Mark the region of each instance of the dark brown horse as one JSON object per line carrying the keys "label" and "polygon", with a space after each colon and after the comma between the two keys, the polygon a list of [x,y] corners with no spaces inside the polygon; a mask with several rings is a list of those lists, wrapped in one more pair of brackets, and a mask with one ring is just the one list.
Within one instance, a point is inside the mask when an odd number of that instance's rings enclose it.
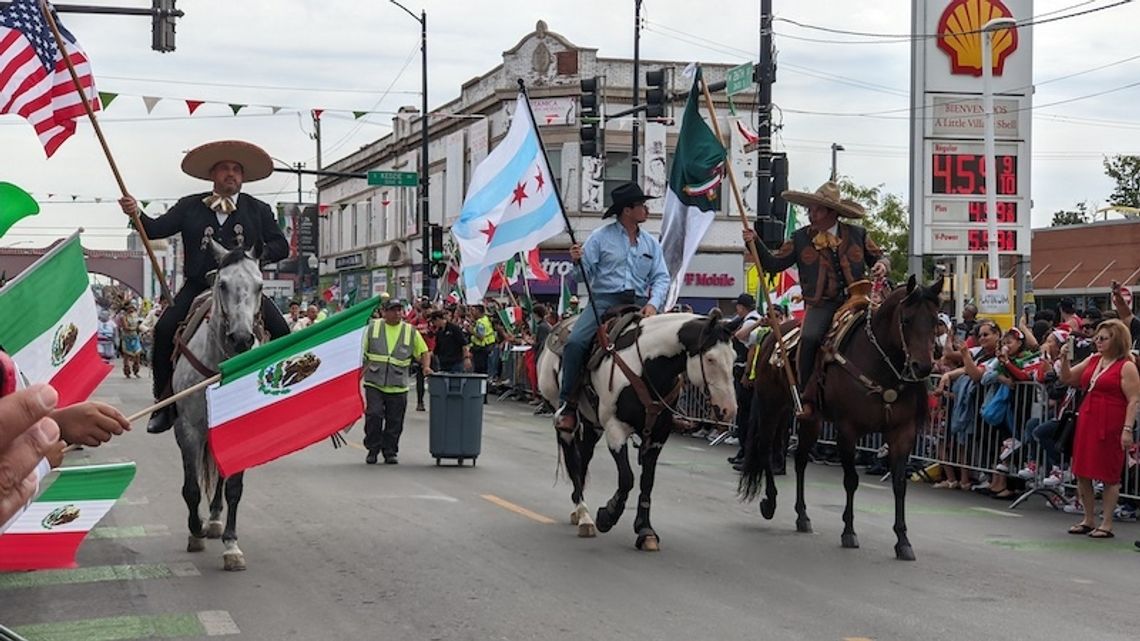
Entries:
{"label": "dark brown horse", "polygon": [[[841,542],[844,548],[860,547],[853,525],[853,499],[860,480],[855,468],[856,443],[866,434],[880,432],[889,446],[889,460],[895,504],[896,557],[901,560],[915,560],[915,554],[907,536],[905,519],[906,465],[915,443],[917,429],[927,419],[927,396],[926,379],[933,367],[934,330],[943,281],[924,287],[912,276],[906,284],[893,290],[876,310],[865,312],[836,351],[836,357],[824,359],[815,370],[820,378],[819,407],[815,421],[801,421],[795,456],[797,532],[813,531],[804,500],[804,475],[810,453],[820,434],[820,416],[836,425],[846,493]],[[781,447],[792,420],[791,395],[782,371],[768,363],[776,344],[770,335],[762,344],[754,396],[752,423],[738,490],[743,500],[753,500],[765,488],[759,507],[764,518],[771,519],[776,509],[776,488],[773,481],[772,450]]]}

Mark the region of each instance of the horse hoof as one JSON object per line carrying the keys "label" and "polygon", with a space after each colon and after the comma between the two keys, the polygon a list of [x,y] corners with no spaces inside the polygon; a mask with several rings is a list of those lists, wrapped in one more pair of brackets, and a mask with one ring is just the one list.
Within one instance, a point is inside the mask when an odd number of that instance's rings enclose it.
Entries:
{"label": "horse hoof", "polygon": [[603,533],[610,531],[615,523],[615,521],[611,520],[604,508],[599,508],[595,518],[597,530]]}
{"label": "horse hoof", "polygon": [[841,535],[841,544],[843,548],[852,549],[857,549],[860,547],[857,536],[853,533]]}
{"label": "horse hoof", "polygon": [[649,552],[655,552],[660,550],[660,546],[658,536],[651,534],[638,537],[636,544],[637,549]]}
{"label": "horse hoof", "polygon": [[205,550],[205,538],[192,535],[188,537],[187,549],[186,547],[187,552],[192,553],[201,552]]}
{"label": "horse hoof", "polygon": [[580,522],[578,525],[578,538],[592,538],[597,536],[597,528],[594,523]]}
{"label": "horse hoof", "polygon": [[575,526],[579,525],[580,521],[579,512],[576,510],[570,514],[570,524]]}
{"label": "horse hoof", "polygon": [[224,527],[222,521],[213,520],[208,523],[205,536],[210,539],[220,539],[222,536]]}
{"label": "horse hoof", "polygon": [[796,520],[796,528],[797,532],[802,533],[813,533],[812,525],[810,519],[804,518]]}
{"label": "horse hoof", "polygon": [[243,555],[239,553],[233,554],[228,553],[223,555],[224,569],[226,571],[242,571],[246,570],[246,563]]}
{"label": "horse hoof", "polygon": [[776,504],[774,500],[770,501],[767,499],[761,499],[759,506],[760,512],[764,519],[769,520],[773,518],[776,508]]}
{"label": "horse hoof", "polygon": [[895,548],[896,556],[897,560],[908,561],[916,561],[916,556],[911,545],[896,545]]}

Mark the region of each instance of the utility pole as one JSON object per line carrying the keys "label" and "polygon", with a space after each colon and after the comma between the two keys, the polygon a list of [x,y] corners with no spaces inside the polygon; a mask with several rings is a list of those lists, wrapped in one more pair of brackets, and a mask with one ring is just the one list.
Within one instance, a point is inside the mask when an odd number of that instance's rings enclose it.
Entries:
{"label": "utility pole", "polygon": [[[304,163],[298,162],[295,165],[297,172],[297,199],[298,215],[296,219],[292,221],[295,226],[300,224],[300,219],[303,214],[303,202],[302,175],[301,171],[304,167]],[[294,296],[296,298],[300,296],[303,292],[304,264],[302,251],[298,242],[298,249],[296,258],[297,280]],[[294,234],[299,233],[295,227]]]}
{"label": "utility pole", "polygon": [[422,296],[430,297],[431,280],[429,270],[430,255],[429,242],[429,136],[427,50],[427,27],[426,10],[421,10],[421,42],[422,90],[421,130],[422,135],[421,144],[422,167],[421,184],[421,224],[420,228],[422,257]]}
{"label": "utility pole", "polygon": [[773,57],[772,26],[772,0],[761,0],[760,37],[760,46],[758,71],[759,97],[758,103],[759,121],[758,134],[759,138],[757,170],[757,212],[759,217],[767,217],[771,216],[772,148],[771,142],[772,134],[772,86],[775,72]]}
{"label": "utility pole", "polygon": [[315,110],[312,113],[314,128],[314,133],[312,137],[315,141],[316,145],[316,168],[318,171],[323,169],[322,156],[321,131],[321,122],[320,115]]}
{"label": "utility pole", "polygon": [[[641,104],[640,95],[640,41],[642,0],[635,0],[635,20],[632,95],[631,105],[635,106]],[[639,184],[640,163],[639,150],[640,144],[639,131],[640,113],[634,116],[632,127],[631,154],[631,175],[630,180]]]}

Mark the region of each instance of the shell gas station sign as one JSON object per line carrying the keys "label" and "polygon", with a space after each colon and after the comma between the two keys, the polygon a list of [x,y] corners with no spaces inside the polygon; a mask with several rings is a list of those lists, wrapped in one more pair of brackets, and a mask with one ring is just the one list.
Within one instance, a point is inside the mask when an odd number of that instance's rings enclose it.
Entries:
{"label": "shell gas station sign", "polygon": [[983,67],[984,25],[996,18],[1011,18],[1019,22],[1032,19],[1033,0],[912,0],[912,32],[930,37],[916,37],[912,46],[911,206],[913,226],[923,230],[911,236],[911,252],[917,256],[985,256],[989,240],[986,190],[991,184],[996,191],[999,254],[1026,255],[1030,252],[1032,60],[1032,28],[997,29],[991,33],[992,84],[997,174],[992,181],[986,177],[984,145]]}

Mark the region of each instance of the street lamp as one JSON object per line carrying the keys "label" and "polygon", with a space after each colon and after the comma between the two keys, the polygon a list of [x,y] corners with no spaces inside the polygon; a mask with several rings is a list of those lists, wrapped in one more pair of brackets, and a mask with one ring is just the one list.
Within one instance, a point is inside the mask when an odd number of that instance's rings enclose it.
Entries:
{"label": "street lamp", "polygon": [[430,296],[430,276],[428,266],[430,261],[428,232],[429,222],[429,170],[428,95],[427,56],[427,27],[426,10],[422,10],[418,16],[396,0],[389,0],[421,24],[421,116],[420,205],[420,225],[423,281],[422,292],[424,296]]}
{"label": "street lamp", "polygon": [[831,169],[830,180],[833,182],[837,180],[837,155],[839,151],[846,151],[843,145],[836,143],[831,143]]}
{"label": "street lamp", "polygon": [[997,192],[994,119],[994,106],[992,84],[992,56],[993,36],[994,32],[1017,27],[1017,21],[1010,17],[1002,17],[989,20],[982,28],[983,35],[982,54],[985,162],[985,185],[989,272],[994,277],[1000,277],[998,250],[997,217]]}

